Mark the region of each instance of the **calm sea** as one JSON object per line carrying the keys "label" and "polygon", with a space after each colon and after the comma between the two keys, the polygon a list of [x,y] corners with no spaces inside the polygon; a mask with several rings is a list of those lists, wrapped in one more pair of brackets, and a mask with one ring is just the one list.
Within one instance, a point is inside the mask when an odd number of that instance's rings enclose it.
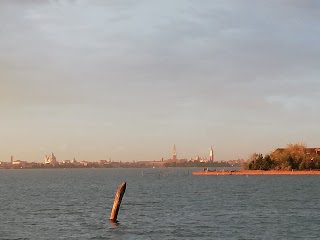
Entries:
{"label": "calm sea", "polygon": [[[165,169],[92,169],[0,170],[0,239],[163,239],[320,239],[320,176],[194,176],[190,173],[196,169],[180,168],[167,168]],[[118,217],[119,226],[112,225],[108,220],[116,190],[122,181],[127,181],[127,188]]]}

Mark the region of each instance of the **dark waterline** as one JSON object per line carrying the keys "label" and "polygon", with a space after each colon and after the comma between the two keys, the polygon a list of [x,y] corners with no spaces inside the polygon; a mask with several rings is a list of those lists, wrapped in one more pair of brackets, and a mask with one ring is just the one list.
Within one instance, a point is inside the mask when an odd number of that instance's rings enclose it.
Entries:
{"label": "dark waterline", "polygon": [[[196,169],[178,168],[163,169],[82,169],[0,170],[0,239],[320,239],[318,228],[320,223],[319,210],[320,188],[319,190],[320,176],[194,176],[189,174]],[[127,181],[127,189],[118,215],[119,226],[113,225],[108,221],[115,193],[121,181]]]}

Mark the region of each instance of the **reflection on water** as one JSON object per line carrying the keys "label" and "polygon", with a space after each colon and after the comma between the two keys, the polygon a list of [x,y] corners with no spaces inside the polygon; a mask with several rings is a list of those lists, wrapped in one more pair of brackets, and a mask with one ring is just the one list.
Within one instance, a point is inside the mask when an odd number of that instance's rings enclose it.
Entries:
{"label": "reflection on water", "polygon": [[[298,238],[303,239],[320,238],[318,227],[320,221],[318,200],[320,199],[320,176],[194,176],[190,173],[196,169],[176,168],[164,169],[76,169],[4,170],[0,170],[0,239],[164,239],[287,239]],[[109,218],[116,190],[123,180],[128,183],[118,216],[119,222],[110,222]]]}
{"label": "reflection on water", "polygon": [[109,220],[111,225],[111,226],[116,227],[118,227],[120,223],[116,220],[109,219],[111,220]]}

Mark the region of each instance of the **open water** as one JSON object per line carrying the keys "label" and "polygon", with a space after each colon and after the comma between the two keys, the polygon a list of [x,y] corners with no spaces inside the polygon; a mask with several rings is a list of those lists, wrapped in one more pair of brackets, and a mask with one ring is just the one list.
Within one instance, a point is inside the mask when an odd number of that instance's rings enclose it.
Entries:
{"label": "open water", "polygon": [[[320,239],[320,175],[298,176],[191,176],[192,169],[165,168],[167,169],[64,169],[10,170],[0,170],[0,239],[163,239]],[[116,190],[122,181],[127,181],[127,186],[118,217],[119,225],[113,225],[108,220]]]}

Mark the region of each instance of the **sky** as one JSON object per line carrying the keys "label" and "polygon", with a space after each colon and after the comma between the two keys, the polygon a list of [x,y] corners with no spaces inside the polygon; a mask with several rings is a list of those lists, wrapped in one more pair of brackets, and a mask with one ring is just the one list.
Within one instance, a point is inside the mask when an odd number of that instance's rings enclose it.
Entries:
{"label": "sky", "polygon": [[187,158],[199,156],[209,157],[209,148],[213,144],[215,160],[247,159],[254,152],[266,154],[279,147],[284,147],[290,143],[303,143],[310,147],[320,147],[320,2],[316,0],[268,0],[264,1],[244,0],[164,0],[160,1],[146,0],[24,0],[1,0],[0,5],[0,161],[10,161],[11,154],[16,159],[41,162],[46,154],[55,153],[58,161],[69,159],[96,161],[102,159],[121,161],[170,159],[174,143],[176,145],[178,158]]}

